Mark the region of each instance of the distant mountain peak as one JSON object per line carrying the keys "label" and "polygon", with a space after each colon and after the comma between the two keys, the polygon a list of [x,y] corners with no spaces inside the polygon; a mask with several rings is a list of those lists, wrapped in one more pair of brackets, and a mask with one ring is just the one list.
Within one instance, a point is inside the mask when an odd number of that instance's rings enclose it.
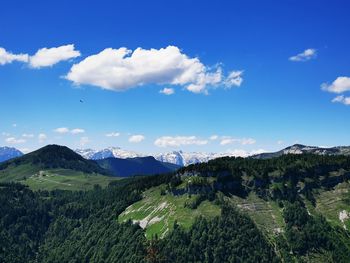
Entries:
{"label": "distant mountain peak", "polygon": [[17,149],[13,147],[9,147],[5,146],[4,147],[0,147],[0,162],[3,162],[14,158],[19,157],[23,155],[23,153]]}

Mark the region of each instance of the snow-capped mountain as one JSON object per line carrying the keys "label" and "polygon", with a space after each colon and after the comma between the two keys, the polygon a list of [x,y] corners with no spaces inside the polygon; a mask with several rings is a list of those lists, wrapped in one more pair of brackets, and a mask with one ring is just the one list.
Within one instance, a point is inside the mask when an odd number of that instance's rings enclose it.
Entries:
{"label": "snow-capped mountain", "polygon": [[92,159],[92,156],[98,151],[91,149],[77,149],[74,151],[86,159]]}
{"label": "snow-capped mountain", "polygon": [[23,155],[23,153],[17,149],[12,147],[0,147],[0,162],[3,162],[13,158],[19,157]]}
{"label": "snow-capped mountain", "polygon": [[179,165],[184,166],[197,163],[206,162],[212,159],[224,156],[230,156],[232,155],[228,153],[226,154],[208,153],[202,152],[189,152],[177,151],[173,151],[171,152],[158,154],[153,157],[159,161],[171,163]]}
{"label": "snow-capped mountain", "polygon": [[79,149],[75,150],[76,152],[82,156],[87,159],[98,160],[107,158],[112,157],[125,159],[128,158],[142,157],[145,156],[145,155],[131,151],[124,150],[118,147],[111,147],[104,149],[100,150],[86,149]]}
{"label": "snow-capped mountain", "polygon": [[112,147],[97,151],[90,149],[80,149],[75,151],[84,157],[83,158],[97,160],[104,159],[110,157],[122,158],[122,159],[139,157],[152,156],[159,161],[175,164],[181,166],[185,166],[197,163],[206,162],[213,159],[227,156],[230,157],[237,156],[259,158],[263,159],[277,157],[286,154],[295,154],[310,153],[324,155],[350,155],[350,147],[342,146],[329,148],[325,148],[313,146],[307,146],[299,144],[296,144],[276,152],[266,153],[261,150],[251,152],[241,151],[237,151],[218,153],[194,152],[173,151],[164,153],[152,154],[143,154],[131,151],[124,150],[118,147]]}

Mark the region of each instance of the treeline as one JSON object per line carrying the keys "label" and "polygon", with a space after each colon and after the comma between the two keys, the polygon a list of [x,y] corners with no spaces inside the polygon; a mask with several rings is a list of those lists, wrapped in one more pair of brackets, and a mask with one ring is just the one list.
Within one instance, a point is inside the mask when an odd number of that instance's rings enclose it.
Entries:
{"label": "treeline", "polygon": [[[329,189],[346,180],[350,179],[350,157],[346,156],[333,156],[306,154],[295,155],[291,154],[275,158],[260,160],[262,159],[225,157],[212,160],[207,163],[194,164],[183,168],[178,171],[179,174],[190,175],[198,175],[202,177],[214,177],[213,189],[226,193],[238,195],[243,197],[251,191],[255,192],[264,199],[269,198],[276,200],[286,200],[294,202],[300,193],[304,194],[310,201],[315,202],[312,190],[322,187]],[[331,176],[329,172],[337,172],[337,175]]]}

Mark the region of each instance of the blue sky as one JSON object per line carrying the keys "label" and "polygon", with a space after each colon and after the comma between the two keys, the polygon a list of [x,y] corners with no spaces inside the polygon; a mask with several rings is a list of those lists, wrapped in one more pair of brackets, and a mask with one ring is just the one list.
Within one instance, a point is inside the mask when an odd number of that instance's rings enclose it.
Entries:
{"label": "blue sky", "polygon": [[[28,150],[33,150],[49,143],[63,144],[73,148],[100,148],[116,146],[141,152],[162,152],[178,149],[209,152],[275,150],[297,142],[305,144],[326,146],[349,145],[350,83],[350,22],[348,1],[178,1],[21,1],[2,1],[0,21],[0,85],[0,144]],[[175,93],[169,95],[159,92],[165,88],[168,93]]]}

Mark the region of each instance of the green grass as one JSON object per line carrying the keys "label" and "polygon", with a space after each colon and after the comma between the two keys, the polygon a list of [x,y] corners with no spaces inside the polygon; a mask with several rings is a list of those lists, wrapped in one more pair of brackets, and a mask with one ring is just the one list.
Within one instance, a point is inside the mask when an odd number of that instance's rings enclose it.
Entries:
{"label": "green grass", "polygon": [[[175,221],[186,229],[190,228],[194,222],[195,218],[199,216],[209,217],[208,218],[220,215],[221,209],[216,205],[208,201],[204,201],[197,209],[192,209],[184,207],[186,201],[190,200],[188,195],[174,196],[170,194],[161,195],[161,189],[165,186],[158,186],[150,189],[144,192],[144,198],[130,206],[117,218],[120,223],[129,220],[139,223],[145,230],[146,237],[149,239],[156,234],[161,238],[171,231]],[[196,198],[193,194],[191,198]]]}
{"label": "green grass", "polygon": [[112,181],[119,180],[120,178],[105,176],[98,174],[89,174],[77,171],[66,169],[57,169],[41,170],[38,166],[27,164],[24,165],[12,166],[0,171],[0,182],[16,181],[28,185],[33,190],[53,190],[57,189],[68,190],[87,190],[92,189],[95,184],[105,187]]}
{"label": "green grass", "polygon": [[[344,210],[350,213],[350,205],[347,203],[345,201],[348,196],[350,197],[349,192],[349,187],[350,187],[349,183],[345,182],[336,186],[333,190],[327,191],[323,190],[319,190],[317,195],[315,193],[316,203],[316,207],[313,212],[312,210],[309,212],[313,213],[314,211],[319,213],[326,217],[327,221],[331,223],[332,225],[336,225],[342,227],[345,225],[340,221],[339,217],[339,213]],[[350,220],[347,220],[344,222],[348,229],[349,229]]]}
{"label": "green grass", "polygon": [[29,177],[38,171],[39,169],[37,166],[29,164],[25,164],[23,165],[17,165],[19,166],[11,165],[4,170],[0,170],[0,182],[16,181],[21,180],[22,180]]}
{"label": "green grass", "polygon": [[88,174],[71,170],[61,169],[52,169],[50,170],[45,170],[35,174],[24,180],[20,181],[22,183],[28,185],[31,189],[36,190],[42,189],[49,190],[61,189],[64,190],[87,190],[92,189],[95,184],[99,185],[103,187],[107,186],[111,181],[119,180],[115,177],[110,177],[97,174]]}

